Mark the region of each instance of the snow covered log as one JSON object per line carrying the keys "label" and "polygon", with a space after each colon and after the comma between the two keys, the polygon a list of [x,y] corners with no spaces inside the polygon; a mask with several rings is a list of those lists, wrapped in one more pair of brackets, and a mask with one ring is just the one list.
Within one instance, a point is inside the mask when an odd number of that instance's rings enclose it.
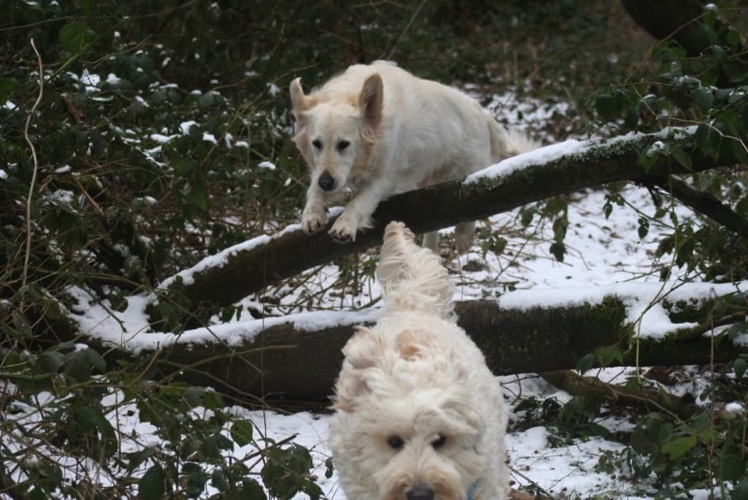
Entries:
{"label": "snow covered log", "polygon": [[[467,178],[397,195],[380,204],[374,215],[375,227],[358,234],[355,242],[344,244],[335,243],[324,230],[314,235],[305,235],[297,224],[276,235],[260,237],[230,248],[167,280],[160,286],[159,294],[177,294],[189,312],[201,308],[209,314],[283,279],[350,253],[380,244],[384,227],[390,220],[402,220],[417,234],[452,226],[462,221],[476,220],[555,196],[618,181],[628,181],[662,185],[672,174],[684,174],[711,169],[728,163],[701,157],[698,153],[690,152],[693,166],[689,171],[670,157],[658,154],[663,141],[667,141],[671,150],[688,147],[692,132],[687,129],[670,129],[657,134],[633,134],[608,140],[570,141],[546,147],[502,162]],[[160,320],[157,306],[149,310],[150,322],[156,326]],[[652,155],[652,165],[648,170],[641,166],[640,158],[645,155]]]}
{"label": "snow covered log", "polygon": [[[326,405],[342,361],[341,349],[358,324],[372,324],[379,313],[375,310],[365,312],[309,313],[227,327],[225,331],[217,328],[208,335],[204,329],[185,332],[171,343],[157,337],[152,348],[142,348],[137,354],[138,359],[159,358],[153,365],[166,377],[175,377],[195,385],[210,386],[243,404],[268,404],[275,407],[316,408]],[[461,325],[484,352],[489,367],[498,375],[538,372],[575,368],[582,358],[603,346],[617,346],[622,356],[610,364],[650,366],[717,363],[731,361],[748,351],[748,346],[740,347],[726,340],[712,344],[712,337],[699,330],[698,325],[710,323],[703,313],[709,305],[692,310],[690,319],[665,338],[641,337],[637,352],[633,342],[635,328],[631,323],[631,300],[607,294],[602,300],[573,305],[534,307],[504,307],[495,301],[476,301],[458,302],[455,309]],[[139,339],[144,340],[150,334],[142,334]]]}

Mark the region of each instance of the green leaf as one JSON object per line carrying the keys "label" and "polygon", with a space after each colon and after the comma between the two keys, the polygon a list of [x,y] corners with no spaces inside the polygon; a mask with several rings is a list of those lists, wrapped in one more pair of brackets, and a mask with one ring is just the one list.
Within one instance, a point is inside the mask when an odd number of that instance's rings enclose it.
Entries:
{"label": "green leaf", "polygon": [[64,50],[74,55],[81,53],[88,45],[94,41],[96,37],[96,33],[88,27],[85,23],[79,22],[73,22],[67,24],[60,29],[59,38],[61,44]]}
{"label": "green leaf", "polygon": [[0,78],[0,103],[5,103],[8,99],[11,92],[19,88],[18,80],[10,78]]}
{"label": "green leaf", "polygon": [[138,483],[138,500],[161,500],[165,497],[166,489],[166,474],[160,465],[154,465],[145,473]]}
{"label": "green leaf", "polygon": [[184,486],[188,498],[197,498],[205,490],[205,486],[209,478],[208,474],[203,469],[199,464],[192,462],[186,462],[182,468],[182,476],[180,479],[180,483]]}
{"label": "green leaf", "polygon": [[688,170],[692,170],[693,166],[692,161],[690,155],[680,148],[678,148],[671,151],[671,156],[681,165]]}
{"label": "green leaf", "polygon": [[733,369],[736,379],[742,378],[746,371],[746,367],[747,363],[745,358],[737,358],[733,363]]}
{"label": "green leaf", "polygon": [[557,242],[561,242],[564,238],[567,232],[568,226],[568,220],[565,218],[558,218],[554,220],[553,225],[554,238]]}
{"label": "green leaf", "polygon": [[85,352],[86,348],[69,353],[66,357],[63,372],[77,382],[84,382],[89,380],[92,374],[91,365],[88,356]]}
{"label": "green leaf", "polygon": [[623,364],[623,353],[621,349],[617,346],[613,345],[614,346],[606,346],[600,347],[595,349],[594,353],[595,357],[599,362],[603,366],[607,366],[616,361]]}
{"label": "green leaf", "polygon": [[593,366],[595,359],[594,354],[588,353],[579,360],[576,365],[575,369],[582,374],[586,372]]}
{"label": "green leaf", "polygon": [[217,410],[225,407],[225,402],[222,396],[219,392],[210,389],[206,389],[202,396],[203,400],[203,405],[207,408],[213,410]]}
{"label": "green leaf", "polygon": [[527,227],[530,225],[535,214],[535,209],[529,209],[525,210],[522,210],[521,215],[521,220],[520,220],[523,227]]}
{"label": "green leaf", "polygon": [[490,240],[488,243],[488,249],[493,253],[497,255],[502,255],[504,252],[508,243],[508,239],[501,237],[490,238]]}
{"label": "green leaf", "polygon": [[252,443],[254,427],[250,421],[246,420],[240,420],[235,422],[234,423],[230,430],[231,437],[238,446],[245,446]]}
{"label": "green leaf", "polygon": [[644,153],[639,156],[639,163],[645,171],[649,172],[661,156],[659,152],[655,150],[651,150]]}
{"label": "green leaf", "polygon": [[106,371],[106,362],[102,356],[94,349],[89,347],[82,350],[86,358],[90,365],[94,367],[102,373]]}
{"label": "green leaf", "polygon": [[564,243],[553,242],[550,247],[550,251],[557,261],[562,262],[564,261],[564,257],[566,249]]}
{"label": "green leaf", "polygon": [[211,461],[213,460],[218,461],[222,458],[221,451],[224,450],[229,450],[233,448],[233,442],[226,437],[220,431],[207,437],[200,446],[200,453],[202,458],[207,461]]}
{"label": "green leaf", "polygon": [[707,113],[712,107],[714,103],[714,95],[708,90],[703,87],[698,88],[694,95],[694,102],[698,109],[703,113]]}
{"label": "green leaf", "polygon": [[639,220],[638,233],[639,239],[644,239],[647,235],[649,231],[649,220],[643,217],[640,217]]}
{"label": "green leaf", "polygon": [[610,94],[600,94],[595,101],[595,109],[604,120],[613,120],[617,118],[620,112],[620,106],[615,98]]}
{"label": "green leaf", "polygon": [[719,468],[720,474],[720,479],[728,481],[736,481],[744,477],[745,477],[746,467],[746,462],[738,455],[731,453],[721,455]]}
{"label": "green leaf", "polygon": [[34,368],[42,373],[56,373],[64,363],[65,356],[61,353],[57,351],[44,351],[37,357]]}
{"label": "green leaf", "polygon": [[328,458],[325,462],[325,478],[329,479],[333,476],[334,472],[334,463],[332,458]]}
{"label": "green leaf", "polygon": [[748,500],[748,480],[743,479],[735,486],[730,494],[730,498],[733,500]]}
{"label": "green leaf", "polygon": [[245,478],[241,487],[238,498],[245,500],[266,500],[267,497],[261,485],[256,481],[250,478]]}
{"label": "green leaf", "polygon": [[603,208],[605,218],[608,219],[611,214],[613,209],[613,206],[608,199],[606,201]]}
{"label": "green leaf", "polygon": [[211,475],[210,484],[220,492],[225,492],[230,489],[230,485],[227,479],[226,475],[222,469],[216,468]]}
{"label": "green leaf", "polygon": [[682,458],[692,449],[696,446],[697,442],[696,436],[689,435],[675,438],[663,445],[661,451],[670,457],[670,459],[676,461]]}
{"label": "green leaf", "polygon": [[266,450],[267,464],[262,468],[261,475],[264,483],[272,495],[282,499],[290,499],[297,493],[302,492],[306,493],[310,499],[315,500],[321,497],[322,491],[309,475],[309,470],[314,466],[309,450],[297,444],[293,444],[289,448],[281,449],[276,447]]}
{"label": "green leaf", "polygon": [[127,464],[127,469],[128,473],[132,473],[136,469],[143,463],[148,459],[156,455],[157,449],[155,446],[148,446],[137,452],[131,453],[126,455],[128,459]]}

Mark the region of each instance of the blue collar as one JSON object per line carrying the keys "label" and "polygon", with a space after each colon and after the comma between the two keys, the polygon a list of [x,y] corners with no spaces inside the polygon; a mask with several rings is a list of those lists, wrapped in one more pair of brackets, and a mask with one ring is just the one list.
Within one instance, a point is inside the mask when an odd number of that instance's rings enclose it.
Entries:
{"label": "blue collar", "polygon": [[469,486],[467,493],[466,500],[474,500],[473,496],[476,492],[478,488],[476,481]]}

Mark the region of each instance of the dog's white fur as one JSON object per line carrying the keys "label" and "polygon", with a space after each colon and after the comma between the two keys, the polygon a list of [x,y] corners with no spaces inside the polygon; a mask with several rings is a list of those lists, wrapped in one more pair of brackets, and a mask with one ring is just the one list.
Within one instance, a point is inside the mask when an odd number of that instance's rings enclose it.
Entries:
{"label": "dog's white fur", "polygon": [[345,359],[336,386],[330,444],[341,485],[349,500],[463,500],[469,495],[474,500],[502,500],[509,496],[504,436],[507,418],[501,387],[486,365],[482,353],[455,322],[450,300],[453,292],[446,270],[434,253],[415,244],[412,233],[399,221],[387,225],[377,274],[387,307],[374,328],[360,327],[344,348]]}
{"label": "dog's white fur", "polygon": [[[457,90],[433,81],[418,78],[390,63],[380,61],[369,65],[354,65],[310,94],[305,96],[299,77],[290,83],[290,92],[296,123],[295,143],[311,169],[311,180],[302,217],[302,227],[309,233],[320,231],[327,222],[327,206],[340,199],[346,191],[352,191],[353,196],[330,230],[331,236],[340,241],[354,240],[358,231],[371,226],[371,217],[379,202],[391,195],[461,177],[509,157],[534,148],[538,145],[518,134],[510,134],[470,97]],[[474,222],[459,224],[456,230],[456,248],[461,254],[468,250],[474,238]],[[435,250],[438,242],[435,233],[427,238],[426,245]]]}

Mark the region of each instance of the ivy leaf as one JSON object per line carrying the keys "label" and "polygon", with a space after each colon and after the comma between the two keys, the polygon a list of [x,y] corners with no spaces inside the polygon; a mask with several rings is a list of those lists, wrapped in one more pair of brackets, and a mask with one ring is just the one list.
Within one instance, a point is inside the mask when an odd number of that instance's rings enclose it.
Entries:
{"label": "ivy leaf", "polygon": [[682,166],[688,170],[692,170],[693,166],[690,155],[682,149],[678,148],[679,149],[674,149],[671,153],[672,157]]}
{"label": "ivy leaf", "polygon": [[684,457],[690,450],[694,448],[697,443],[697,437],[690,435],[686,436],[678,437],[668,442],[662,446],[662,452],[667,455],[673,460],[676,461]]}
{"label": "ivy leaf", "polygon": [[145,473],[138,483],[138,498],[141,500],[160,500],[165,497],[166,489],[166,476],[164,471],[160,465],[154,465]]}
{"label": "ivy leaf", "polygon": [[733,369],[736,379],[742,378],[746,371],[746,358],[737,358],[733,363]]}
{"label": "ivy leaf", "polygon": [[649,221],[645,218],[640,216],[639,220],[638,233],[639,239],[644,239],[647,235],[649,231]]}
{"label": "ivy leaf", "polygon": [[60,29],[59,38],[61,44],[64,50],[74,55],[81,53],[96,39],[96,33],[88,27],[85,23],[79,22],[73,22],[67,24]]}
{"label": "ivy leaf", "polygon": [[550,247],[550,251],[551,253],[557,261],[562,262],[564,261],[565,251],[566,251],[564,243],[554,242]]}
{"label": "ivy leaf", "polygon": [[242,447],[252,442],[254,429],[252,422],[245,420],[240,420],[233,424],[230,431],[231,436],[235,443]]}
{"label": "ivy leaf", "polygon": [[592,367],[595,360],[595,356],[591,353],[588,353],[579,360],[576,365],[575,369],[581,373],[579,374],[583,374],[587,371]]}
{"label": "ivy leaf", "polygon": [[714,95],[708,90],[703,87],[698,88],[694,95],[694,102],[697,107],[701,112],[706,113],[711,109],[714,103]]}
{"label": "ivy leaf", "polygon": [[[721,455],[719,470],[721,475],[721,478],[727,481],[735,481],[745,476],[746,462],[738,455],[731,453]],[[732,498],[739,498],[733,495]]]}
{"label": "ivy leaf", "polygon": [[748,480],[743,479],[734,487],[731,493],[730,498],[737,500],[743,500],[748,499]]}
{"label": "ivy leaf", "polygon": [[621,112],[620,105],[614,97],[610,94],[600,94],[595,101],[595,108],[602,118],[606,120],[615,120]]}

